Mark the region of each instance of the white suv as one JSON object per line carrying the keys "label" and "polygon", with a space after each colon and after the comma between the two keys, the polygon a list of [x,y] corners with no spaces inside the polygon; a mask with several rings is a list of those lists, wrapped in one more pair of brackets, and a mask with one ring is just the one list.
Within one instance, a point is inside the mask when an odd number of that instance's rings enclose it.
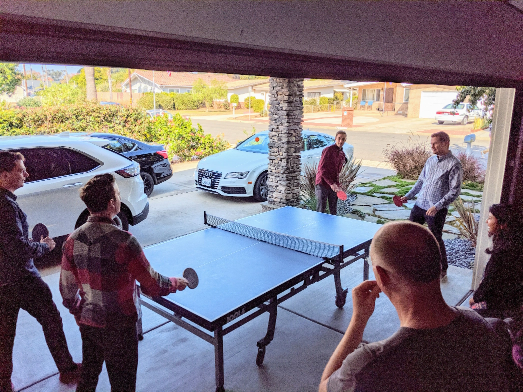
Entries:
{"label": "white suv", "polygon": [[24,186],[16,191],[17,201],[22,209],[27,214],[31,232],[33,226],[41,222],[48,227],[51,238],[67,235],[87,220],[88,212],[79,195],[79,190],[89,179],[98,174],[113,173],[120,190],[122,203],[120,215],[124,229],[143,221],[148,215],[149,205],[140,174],[139,164],[102,147],[107,144],[107,140],[90,137],[66,136],[11,136],[0,137],[0,150],[5,150],[22,153],[25,158],[25,165],[29,174]]}

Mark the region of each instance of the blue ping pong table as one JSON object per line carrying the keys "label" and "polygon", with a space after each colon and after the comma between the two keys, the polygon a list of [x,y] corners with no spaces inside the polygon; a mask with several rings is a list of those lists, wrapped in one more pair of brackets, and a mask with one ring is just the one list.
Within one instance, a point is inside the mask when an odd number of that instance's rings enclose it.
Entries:
{"label": "blue ping pong table", "polygon": [[[228,223],[223,224],[147,247],[144,251],[153,268],[168,276],[179,276],[186,267],[193,267],[199,275],[199,286],[194,290],[186,290],[163,297],[141,297],[143,305],[215,346],[215,369],[216,391],[224,391],[223,336],[229,333],[265,312],[269,312],[269,320],[266,336],[257,342],[258,350],[256,361],[258,367],[263,363],[266,347],[273,339],[276,322],[278,304],[299,293],[310,285],[333,275],[336,293],[335,305],[340,308],[344,306],[348,290],[342,288],[339,270],[363,258],[363,280],[368,279],[369,268],[368,257],[371,239],[380,226],[373,223],[325,214],[293,207],[284,207]],[[274,234],[278,237],[282,234],[288,236],[291,249],[261,240],[227,231],[227,225],[241,224]],[[296,246],[292,244],[304,240],[309,241],[321,247],[326,243],[331,257],[319,257],[317,252],[302,253],[301,245]]]}

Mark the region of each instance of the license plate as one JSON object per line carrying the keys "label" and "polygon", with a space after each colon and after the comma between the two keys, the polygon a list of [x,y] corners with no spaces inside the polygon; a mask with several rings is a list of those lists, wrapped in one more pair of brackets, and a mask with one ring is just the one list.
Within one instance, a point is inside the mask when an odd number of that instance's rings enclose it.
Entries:
{"label": "license plate", "polygon": [[210,187],[212,186],[212,182],[211,178],[209,178],[203,177],[201,181],[203,186],[207,186]]}

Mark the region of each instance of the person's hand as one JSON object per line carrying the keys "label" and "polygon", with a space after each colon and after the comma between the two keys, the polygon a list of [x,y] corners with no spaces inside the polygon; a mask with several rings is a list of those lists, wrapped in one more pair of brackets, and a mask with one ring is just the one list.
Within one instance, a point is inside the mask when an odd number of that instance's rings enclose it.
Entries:
{"label": "person's hand", "polygon": [[46,237],[44,238],[42,234],[41,238],[40,243],[44,243],[48,245],[50,251],[52,251],[55,247],[55,242],[52,238],[48,237]]}
{"label": "person's hand", "polygon": [[337,184],[333,184],[332,183],[331,188],[334,192],[342,191],[342,188]]}
{"label": "person's hand", "polygon": [[400,201],[403,203],[407,203],[408,201],[408,199],[404,196],[402,197],[400,197]]}
{"label": "person's hand", "polygon": [[426,213],[427,216],[435,216],[437,212],[437,210],[435,206],[433,206],[429,208]]}
{"label": "person's hand", "polygon": [[172,285],[172,289],[171,292],[175,292],[176,290],[181,291],[182,291],[185,289],[189,282],[184,278],[183,277],[181,278],[173,277],[168,279],[170,280]]}
{"label": "person's hand", "polygon": [[469,300],[469,305],[471,306],[475,304],[475,302],[472,296]]}
{"label": "person's hand", "polygon": [[352,290],[353,308],[353,317],[358,318],[366,323],[374,311],[375,307],[375,300],[378,298],[381,291],[376,281],[372,280],[368,280],[363,282],[357,286]]}

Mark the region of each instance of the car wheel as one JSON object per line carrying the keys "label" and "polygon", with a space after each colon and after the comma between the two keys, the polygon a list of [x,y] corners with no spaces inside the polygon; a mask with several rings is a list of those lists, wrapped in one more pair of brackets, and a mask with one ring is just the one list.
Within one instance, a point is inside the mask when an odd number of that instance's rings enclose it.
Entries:
{"label": "car wheel", "polygon": [[462,121],[462,125],[466,125],[468,122],[468,116],[464,116],[463,120]]}
{"label": "car wheel", "polygon": [[142,179],[144,183],[144,192],[148,197],[152,194],[154,187],[154,180],[152,176],[149,173],[145,172],[141,172],[140,174]]}
{"label": "car wheel", "polygon": [[120,219],[122,223],[122,230],[127,231],[129,230],[129,222],[127,216],[124,211],[121,210],[117,215]]}
{"label": "car wheel", "polygon": [[443,121],[438,120],[438,124],[442,124],[445,122]]}
{"label": "car wheel", "polygon": [[268,192],[268,186],[267,184],[268,174],[267,172],[263,172],[258,178],[256,181],[254,188],[254,199],[257,201],[265,201],[267,200]]}

